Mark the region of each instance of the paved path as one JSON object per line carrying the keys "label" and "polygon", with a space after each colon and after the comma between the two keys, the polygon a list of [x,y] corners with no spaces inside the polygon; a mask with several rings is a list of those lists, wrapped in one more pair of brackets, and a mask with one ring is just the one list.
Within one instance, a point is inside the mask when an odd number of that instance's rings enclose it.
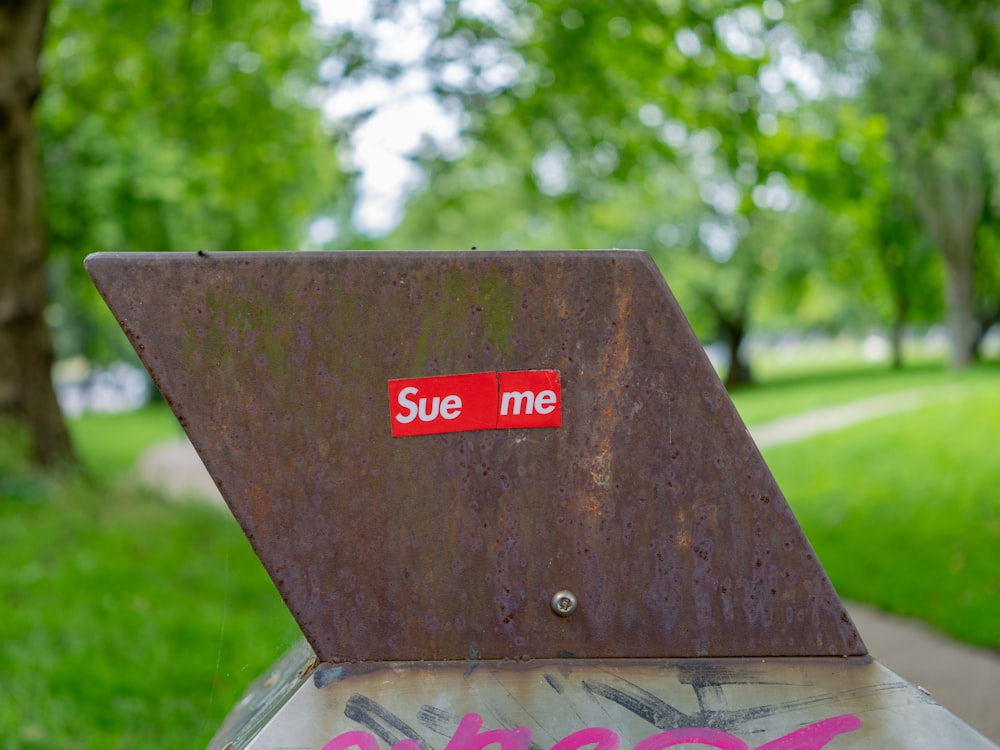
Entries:
{"label": "paved path", "polygon": [[1000,653],[971,647],[945,637],[920,621],[890,616],[868,605],[848,602],[848,609],[870,653],[880,662],[908,681],[923,688],[937,701],[994,742],[1000,744]]}
{"label": "paved path", "polygon": [[922,388],[866,398],[843,404],[802,413],[749,428],[758,447],[762,449],[776,445],[794,442],[820,434],[835,431],[878,418],[916,409],[931,402],[937,402],[954,398],[957,393],[951,388]]}
{"label": "paved path", "polygon": [[141,455],[136,470],[140,483],[158,489],[168,496],[177,499],[188,499],[211,500],[217,502],[224,507],[224,502],[220,493],[201,460],[187,438],[182,438],[155,446]]}
{"label": "paved path", "polygon": [[[883,664],[907,680],[925,689],[937,701],[996,743],[1000,744],[1000,653],[971,647],[946,638],[920,622],[891,616],[864,604],[848,603],[848,608],[870,653]],[[868,420],[917,408],[932,398],[949,395],[940,391],[915,390],[853,402],[842,406],[819,410],[780,420],[750,430],[761,448],[844,428]],[[142,457],[137,468],[141,481],[177,497],[208,499],[223,505],[222,498],[194,450],[185,439],[154,447]]]}

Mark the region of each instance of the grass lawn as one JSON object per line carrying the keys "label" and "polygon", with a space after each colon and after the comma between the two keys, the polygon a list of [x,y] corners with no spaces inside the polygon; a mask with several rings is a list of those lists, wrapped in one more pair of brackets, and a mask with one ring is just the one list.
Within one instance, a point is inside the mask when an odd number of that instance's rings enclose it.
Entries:
{"label": "grass lawn", "polygon": [[[162,405],[133,414],[75,420],[71,430],[88,468],[88,478],[43,479],[23,468],[0,440],[0,734],[0,748],[202,748],[248,684],[298,638],[298,630],[236,524],[225,511],[198,504],[169,502],[120,478],[145,446],[180,434],[172,417]],[[927,367],[901,373],[858,371],[775,382],[735,395],[748,424],[883,393],[917,389],[929,396],[924,407],[765,451],[765,456],[841,595],[921,618],[966,641],[1000,649],[1000,368],[985,366],[961,375]]]}
{"label": "grass lawn", "polygon": [[165,403],[161,401],[133,412],[118,414],[86,414],[69,421],[69,428],[75,449],[90,474],[101,479],[114,479],[129,471],[143,450],[159,442],[183,437],[183,430]]}
{"label": "grass lawn", "polygon": [[[108,477],[131,462],[146,444],[175,434],[170,413],[154,408],[140,414],[88,418],[73,425],[73,434],[89,467],[90,478],[42,479],[16,466],[0,464],[0,688],[0,748],[204,748],[245,688],[299,637],[298,629],[234,520],[222,510],[197,503],[179,504]],[[89,441],[103,435],[100,445]]]}
{"label": "grass lawn", "polygon": [[[928,399],[922,408],[872,420],[846,429],[763,450],[767,462],[840,594],[846,598],[872,603],[888,611],[920,618],[955,638],[1000,650],[1000,372],[994,366],[960,374],[934,371],[843,381],[831,389],[831,404],[867,396],[893,383],[901,390],[919,387]],[[771,405],[763,392],[746,394],[755,409],[767,412]],[[800,384],[802,401],[813,400],[808,388]]]}

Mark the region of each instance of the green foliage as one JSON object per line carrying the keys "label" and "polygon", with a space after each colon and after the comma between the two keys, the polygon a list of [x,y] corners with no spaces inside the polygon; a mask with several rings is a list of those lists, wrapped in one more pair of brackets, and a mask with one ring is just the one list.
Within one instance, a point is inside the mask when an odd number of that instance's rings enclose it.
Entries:
{"label": "green foliage", "polygon": [[[804,319],[798,308],[807,295],[825,302],[808,307],[808,323],[834,325],[853,307],[822,271],[836,248],[837,232],[816,231],[827,221],[816,203],[803,196],[804,175],[830,153],[820,126],[801,127],[787,112],[802,108],[810,95],[775,74],[783,49],[799,47],[794,29],[780,22],[781,4],[675,3],[612,5],[596,2],[568,4],[552,0],[531,6],[510,3],[502,15],[465,19],[458,5],[446,5],[437,41],[419,63],[435,74],[438,95],[465,107],[467,152],[459,159],[426,157],[429,189],[413,204],[401,228],[381,244],[388,246],[491,247],[641,247],[652,251],[703,339],[731,336],[736,351],[751,320],[783,310],[783,318]],[[489,59],[482,50],[502,48],[508,75],[506,83],[488,85],[483,74],[455,77],[453,67],[466,59]],[[404,15],[408,2],[387,5],[385,16]]]}
{"label": "green foliage", "polygon": [[[509,1],[488,9],[447,2],[426,19],[430,42],[414,59],[382,60],[370,26],[354,29],[343,74],[397,81],[414,74],[426,75],[440,101],[463,114],[463,147],[417,153],[428,178],[398,231],[374,244],[395,247],[642,247],[653,253],[702,338],[731,338],[736,351],[746,331],[812,326],[828,329],[884,326],[898,343],[905,326],[939,320],[944,309],[939,219],[971,206],[952,169],[918,156],[934,145],[940,158],[961,156],[951,135],[957,126],[995,135],[998,70],[996,10],[988,3],[747,2],[569,3],[559,0],[525,3]],[[977,314],[983,323],[996,319],[995,277],[979,249],[976,274]],[[405,24],[416,4],[400,0],[376,6],[380,24]],[[996,182],[996,138],[977,137],[990,186]]]}
{"label": "green foliage", "polygon": [[247,4],[228,0],[139,4],[113,0],[57,0],[52,6],[43,63],[45,87],[37,115],[45,175],[46,216],[56,320],[69,330],[59,340],[100,359],[122,354],[124,339],[106,334],[112,323],[81,269],[83,256],[93,251],[254,250],[299,248],[309,220],[320,214],[336,214],[340,173],[314,97],[324,48],[313,33],[311,19],[297,3],[269,2]]}
{"label": "green foliage", "polygon": [[984,212],[988,195],[996,190],[1000,175],[996,162],[991,160],[988,132],[996,132],[1000,54],[1000,10],[987,2],[889,2],[858,6],[878,26],[871,45],[872,62],[879,67],[865,80],[858,106],[886,122],[886,135],[881,147],[885,157],[885,175],[870,173],[869,182],[877,198],[872,223],[877,229],[872,241],[887,275],[897,320],[928,311],[925,301],[943,287],[929,279],[931,249],[942,257],[947,301],[954,345],[953,362],[963,364],[978,321],[993,322],[981,310],[1000,307],[995,278],[974,257],[983,254],[981,230],[988,217]]}

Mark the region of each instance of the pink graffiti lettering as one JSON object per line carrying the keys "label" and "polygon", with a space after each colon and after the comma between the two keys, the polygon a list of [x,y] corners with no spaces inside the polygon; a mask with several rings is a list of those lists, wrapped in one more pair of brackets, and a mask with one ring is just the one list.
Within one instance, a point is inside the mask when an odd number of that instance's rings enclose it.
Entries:
{"label": "pink graffiti lettering", "polygon": [[862,726],[860,721],[855,715],[842,715],[823,720],[806,726],[791,733],[760,746],[757,750],[819,750],[837,735],[858,730]]}
{"label": "pink graffiti lettering", "polygon": [[379,750],[378,744],[374,736],[367,732],[355,730],[343,733],[330,740],[321,750],[347,750],[347,748],[356,747],[360,750]]}
{"label": "pink graffiti lettering", "polygon": [[698,744],[716,748],[720,750],[748,750],[748,746],[736,737],[724,731],[712,729],[682,728],[659,733],[639,742],[633,750],[658,750],[679,745],[692,744]]}
{"label": "pink graffiti lettering", "polygon": [[[500,750],[528,750],[531,743],[531,730],[521,725],[512,730],[498,729],[482,731],[483,719],[478,713],[468,713],[463,717],[444,750],[483,750],[490,745],[498,745]],[[861,721],[854,715],[846,714],[825,719],[806,726],[759,746],[752,750],[821,750],[836,736],[861,729]],[[681,728],[654,734],[636,744],[632,750],[660,750],[681,745],[701,745],[719,750],[751,750],[747,744],[735,736],[722,730],[707,728]],[[598,727],[578,730],[561,739],[553,745],[551,750],[579,750],[593,745],[593,750],[620,750],[621,737],[611,729]],[[327,743],[321,750],[346,750],[355,746],[360,750],[379,750],[378,742],[372,734],[358,730],[341,733]],[[411,739],[404,739],[392,745],[392,750],[423,750],[418,742]]]}
{"label": "pink graffiti lettering", "polygon": [[463,717],[451,739],[446,746],[445,750],[482,750],[487,746],[495,743],[499,745],[500,750],[528,750],[531,739],[531,731],[527,727],[519,726],[513,730],[501,729],[496,729],[480,732],[483,722],[482,716],[475,713],[469,713]]}
{"label": "pink graffiti lettering", "polygon": [[589,728],[576,731],[563,738],[553,745],[552,750],[579,750],[590,745],[594,745],[593,750],[619,750],[621,742],[619,735],[610,729],[604,728]]}
{"label": "pink graffiti lettering", "polygon": [[[379,750],[378,742],[372,734],[359,730],[354,730],[339,735],[327,743],[322,750],[347,750],[352,747],[356,747],[360,750]],[[407,738],[396,743],[392,746],[392,750],[423,750],[422,746],[415,740]]]}

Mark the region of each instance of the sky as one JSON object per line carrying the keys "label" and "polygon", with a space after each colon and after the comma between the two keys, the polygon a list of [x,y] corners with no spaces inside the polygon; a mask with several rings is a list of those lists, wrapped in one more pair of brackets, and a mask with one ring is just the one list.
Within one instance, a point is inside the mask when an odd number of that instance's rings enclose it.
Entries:
{"label": "sky", "polygon": [[[372,0],[302,0],[312,10],[320,30],[335,32],[351,28],[374,40],[374,58],[412,68],[397,80],[342,81],[337,59],[324,64],[327,79],[335,82],[322,108],[331,123],[371,109],[375,113],[351,133],[349,146],[340,155],[345,166],[359,170],[358,201],[352,218],[355,229],[374,237],[389,233],[402,219],[407,197],[424,184],[422,171],[406,156],[413,154],[429,138],[441,153],[457,157],[461,152],[461,111],[451,109],[432,93],[432,76],[418,65],[435,36],[444,0],[417,0],[402,4],[402,21],[375,20]],[[765,0],[760,9],[742,6],[719,18],[716,31],[733,53],[760,58],[768,45],[774,62],[763,67],[758,84],[780,110],[794,109],[800,101],[820,97],[832,90],[844,95],[861,80],[828,71],[822,57],[803,49],[794,28],[779,22],[784,14],[782,0]],[[502,88],[518,79],[518,61],[482,43],[469,50],[488,77],[475,80],[479,88]],[[517,24],[503,0],[460,0],[463,15],[480,17],[500,26]],[[787,186],[769,183],[755,187],[754,201],[778,211],[791,207]],[[722,215],[727,215],[726,205],[736,205],[724,182],[704,176],[703,198]],[[736,239],[717,227],[706,226],[703,241],[722,255],[730,253]],[[870,44],[875,24],[870,14],[860,13],[852,21],[858,50]],[[338,228],[331,218],[314,222],[309,244],[320,247],[335,237]],[[454,62],[440,73],[447,82],[460,86],[472,76],[472,63]],[[545,165],[546,152],[536,162],[535,173],[544,192],[547,178],[558,193],[559,164]],[[694,33],[681,28],[673,40],[682,54],[696,55],[701,44]],[[670,141],[672,122],[651,102],[637,112],[643,123],[652,118],[663,118],[664,140]],[[763,133],[777,125],[773,114],[762,113],[757,124]],[[779,24],[767,32],[764,27],[764,17]]]}
{"label": "sky", "polygon": [[[351,165],[360,169],[359,200],[353,219],[357,229],[368,234],[380,235],[392,230],[401,221],[406,196],[422,184],[422,172],[405,157],[415,152],[424,138],[430,138],[446,151],[457,148],[461,113],[447,111],[432,93],[430,75],[414,70],[392,85],[384,81],[348,85],[333,91],[324,106],[324,114],[333,121],[373,107],[377,112],[354,132],[346,155]],[[433,37],[433,29],[427,21],[441,5],[437,0],[425,0],[414,6],[412,15],[405,27],[385,22],[373,23],[371,0],[311,0],[305,4],[314,7],[318,24],[332,30],[347,28],[370,30],[377,41],[376,52],[380,59],[403,63],[417,61]],[[314,241],[334,230],[328,223],[314,227]]]}

